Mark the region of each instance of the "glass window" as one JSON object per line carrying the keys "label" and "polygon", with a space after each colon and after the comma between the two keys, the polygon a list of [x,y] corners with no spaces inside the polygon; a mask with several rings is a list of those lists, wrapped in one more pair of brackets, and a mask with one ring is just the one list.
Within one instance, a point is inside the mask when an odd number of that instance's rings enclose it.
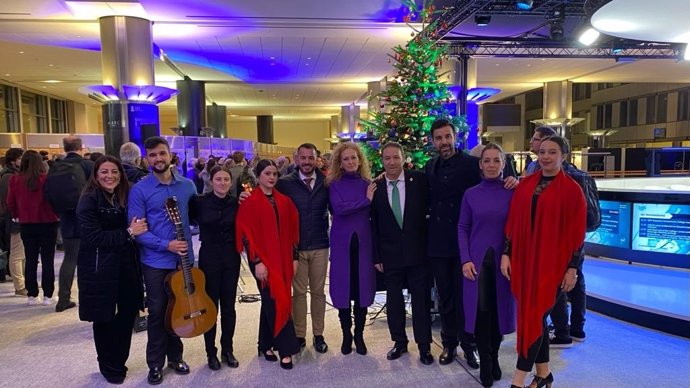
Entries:
{"label": "glass window", "polygon": [[690,92],[689,88],[684,90],[680,90],[678,94],[678,103],[677,120],[681,121],[690,120],[690,98]]}
{"label": "glass window", "polygon": [[626,127],[628,124],[628,101],[622,101],[620,102],[619,115],[619,126],[622,127]]}
{"label": "glass window", "polygon": [[52,133],[68,133],[67,120],[67,103],[63,100],[59,100],[51,98],[50,101],[50,106],[51,108],[50,113],[51,125]]}
{"label": "glass window", "polygon": [[542,109],[543,107],[543,89],[539,89],[539,90],[528,92],[525,97],[525,110]]}
{"label": "glass window", "polygon": [[0,85],[0,132],[20,132],[18,117],[17,89],[13,87],[5,85]]}
{"label": "glass window", "polygon": [[629,114],[628,125],[631,126],[636,126],[638,123],[638,101],[637,99],[633,99],[629,101]]}
{"label": "glass window", "polygon": [[667,122],[668,93],[658,94],[657,103],[657,110],[656,123],[663,123]]}
{"label": "glass window", "polygon": [[604,105],[604,124],[603,128],[608,129],[612,128],[612,104],[610,103]]}
{"label": "glass window", "polygon": [[599,104],[596,108],[596,129],[603,129],[604,127],[604,106]]}
{"label": "glass window", "polygon": [[26,133],[48,133],[47,110],[47,98],[44,96],[28,92],[21,90],[22,116],[23,131]]}
{"label": "glass window", "polygon": [[654,96],[648,96],[646,99],[647,104],[646,109],[646,119],[645,124],[650,124],[655,123],[656,117],[656,95],[652,95]]}

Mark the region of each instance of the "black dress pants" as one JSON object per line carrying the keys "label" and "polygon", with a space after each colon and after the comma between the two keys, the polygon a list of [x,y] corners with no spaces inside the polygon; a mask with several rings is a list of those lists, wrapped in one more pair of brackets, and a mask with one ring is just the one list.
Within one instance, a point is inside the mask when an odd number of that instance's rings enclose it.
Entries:
{"label": "black dress pants", "polygon": [[388,268],[384,263],[384,270],[387,300],[386,304],[388,325],[392,340],[397,344],[406,345],[408,341],[405,329],[406,323],[406,313],[403,295],[403,289],[406,283],[412,299],[412,314],[414,338],[420,350],[425,351],[430,350],[431,336],[431,326],[428,299],[429,290],[427,266],[423,265],[400,268]]}
{"label": "black dress pants", "polygon": [[118,287],[115,316],[111,321],[103,322],[93,322],[93,335],[101,374],[107,379],[121,377],[125,377],[127,369],[125,365],[129,355],[134,322],[141,300],[140,286],[134,260],[123,260],[120,270],[118,282]]}
{"label": "black dress pants", "polygon": [[[258,350],[264,352],[270,349],[277,350],[281,358],[294,355],[299,352],[300,346],[297,339],[293,322],[290,317],[277,336],[273,336],[275,324],[275,317],[276,313],[275,304],[275,300],[271,297],[268,282],[263,288],[261,282],[257,280],[257,287],[260,293],[261,301],[260,317],[258,339]],[[255,275],[255,265],[250,262],[249,264],[252,274]]]}
{"label": "black dress pants", "polygon": [[[584,327],[586,310],[586,295],[585,278],[582,269],[582,262],[577,270],[577,280],[573,289],[569,292],[561,291],[558,297],[551,313],[551,319],[553,323],[555,331],[555,336],[560,339],[567,339],[571,337],[571,333],[576,333],[580,334],[584,331]],[[567,302],[570,301],[571,312],[569,320]]]}
{"label": "black dress pants", "polygon": [[[214,245],[206,245],[202,243],[199,255],[199,268],[204,272],[206,280],[206,292],[213,301],[219,311],[221,323],[221,354],[233,353],[233,340],[236,324],[235,302],[240,269],[240,257],[233,246],[220,244]],[[207,356],[218,354],[215,344],[217,325],[214,325],[209,331],[204,334],[205,347]]]}
{"label": "black dress pants", "polygon": [[80,243],[80,238],[63,238],[63,243],[64,255],[62,264],[59,271],[58,280],[59,287],[58,290],[58,295],[59,301],[66,303],[70,301],[71,297],[71,289],[72,289],[79,251]]}
{"label": "black dress pants", "polygon": [[498,320],[496,282],[496,270],[493,249],[491,253],[486,255],[483,261],[478,281],[478,302],[475,329],[475,336],[479,355],[481,360],[488,358],[497,359],[499,350],[502,339],[499,329]]}
{"label": "black dress pants", "polygon": [[462,289],[460,281],[462,275],[460,261],[459,257],[447,258],[449,257],[439,258],[430,258],[431,263],[439,298],[439,311],[441,318],[441,333],[442,343],[444,348],[456,348],[459,342],[463,349],[472,349],[474,346],[474,340],[473,335],[465,332],[465,320],[463,306]]}
{"label": "black dress pants", "polygon": [[41,287],[43,290],[44,297],[52,297],[55,289],[55,276],[54,265],[55,247],[57,236],[57,231],[58,223],[46,223],[26,224],[20,224],[20,233],[25,249],[26,263],[25,270],[26,288],[30,297],[37,297],[39,293],[38,288],[37,279],[38,261],[40,256],[42,267],[42,272]]}
{"label": "black dress pants", "polygon": [[179,337],[169,332],[165,326],[165,317],[168,301],[168,294],[166,293],[164,280],[167,275],[176,269],[160,269],[141,264],[145,284],[147,297],[148,319],[147,329],[148,339],[146,353],[146,361],[150,369],[156,367],[163,368],[167,356],[168,362],[176,362],[182,360],[183,348],[183,343]]}

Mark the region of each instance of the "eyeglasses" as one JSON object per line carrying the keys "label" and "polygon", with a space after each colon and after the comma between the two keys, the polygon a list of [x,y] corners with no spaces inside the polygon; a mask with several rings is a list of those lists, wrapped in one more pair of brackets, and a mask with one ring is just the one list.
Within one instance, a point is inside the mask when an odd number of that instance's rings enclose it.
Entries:
{"label": "eyeglasses", "polygon": [[538,138],[532,137],[530,141],[530,142],[541,141],[542,141],[542,138]]}

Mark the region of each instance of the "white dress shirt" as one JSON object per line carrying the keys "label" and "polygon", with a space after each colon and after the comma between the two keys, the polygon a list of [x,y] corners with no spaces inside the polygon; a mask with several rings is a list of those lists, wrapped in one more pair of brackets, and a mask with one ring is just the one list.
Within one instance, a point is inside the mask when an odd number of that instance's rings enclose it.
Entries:
{"label": "white dress shirt", "polygon": [[299,173],[299,177],[302,182],[306,184],[304,180],[304,179],[308,178],[312,178],[311,182],[310,183],[310,189],[313,190],[315,185],[316,177],[317,177],[315,172],[311,172],[313,173],[309,176],[304,175],[300,170]]}
{"label": "white dress shirt", "polygon": [[[401,215],[404,219],[405,203],[405,175],[403,170],[397,179],[398,182],[397,185],[399,192],[401,212]],[[386,186],[388,198],[388,202],[392,210],[392,195],[393,187],[390,183],[391,181],[388,176],[384,175],[386,180]]]}

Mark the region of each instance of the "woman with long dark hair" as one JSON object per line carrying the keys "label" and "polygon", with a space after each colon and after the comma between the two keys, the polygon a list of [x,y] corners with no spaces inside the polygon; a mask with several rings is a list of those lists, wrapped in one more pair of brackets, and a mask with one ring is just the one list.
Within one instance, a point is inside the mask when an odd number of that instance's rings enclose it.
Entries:
{"label": "woman with long dark hair", "polygon": [[[241,261],[239,253],[234,249],[235,241],[235,221],[238,208],[237,198],[230,195],[230,191],[233,184],[230,169],[217,165],[210,169],[209,175],[212,191],[196,197],[192,200],[191,213],[199,225],[201,246],[199,252],[199,268],[204,272],[206,279],[206,292],[216,305],[220,304],[221,328],[221,358],[230,368],[237,368],[240,364],[233,354],[233,338],[235,330],[236,320],[235,301]],[[212,329],[204,334],[204,339],[209,369],[218,370],[222,366],[217,356],[217,349],[215,345],[216,329],[215,324]]]}
{"label": "woman with long dark hair", "polygon": [[82,229],[78,259],[79,314],[82,321],[93,322],[93,334],[99,368],[102,374],[109,383],[119,384],[124,381],[127,369],[125,364],[129,355],[133,325],[138,310],[143,308],[143,291],[140,271],[133,238],[147,231],[146,219],[127,220],[127,202],[129,186],[123,167],[117,158],[107,155],[97,160],[77,207],[77,216]]}
{"label": "woman with long dark hair", "polygon": [[[368,308],[373,302],[376,289],[373,256],[372,234],[370,220],[370,205],[377,185],[371,182],[369,167],[366,158],[358,145],[352,142],[346,142],[338,145],[333,152],[332,165],[326,180],[329,187],[329,200],[333,218],[330,234],[330,283],[329,290],[333,305],[337,308],[343,336],[341,351],[344,355],[351,353],[353,339],[357,354],[366,355],[367,349],[363,337],[364,327]],[[351,330],[354,310],[354,337]]]}
{"label": "woman with long dark hair", "polygon": [[586,206],[583,193],[578,183],[562,171],[562,165],[569,151],[569,145],[565,137],[551,136],[541,140],[538,156],[540,170],[523,179],[514,193],[505,230],[505,247],[501,262],[501,272],[510,281],[517,308],[517,340],[518,360],[511,387],[523,387],[525,377],[536,364],[536,374],[529,388],[551,387],[554,379],[549,367],[549,333],[546,321],[560,291],[571,291],[577,280],[577,269],[582,259],[580,249],[584,241],[586,222]]}
{"label": "woman with long dark hair", "polygon": [[502,374],[498,360],[499,349],[504,335],[515,331],[515,312],[514,301],[510,291],[510,283],[500,274],[500,263],[504,239],[504,229],[513,192],[505,188],[502,175],[506,160],[502,148],[496,144],[490,143],[484,147],[479,156],[479,163],[482,175],[482,182],[466,191],[462,200],[458,230],[458,240],[463,276],[463,304],[465,319],[465,332],[475,334],[480,360],[480,380],[483,386],[488,387],[501,378]]}
{"label": "woman with long dark hair", "polygon": [[284,369],[293,369],[292,356],[300,351],[291,314],[291,286],[298,259],[297,248],[299,241],[299,219],[297,210],[290,198],[277,191],[274,187],[278,179],[278,168],[273,160],[263,159],[254,167],[258,185],[242,203],[238,212],[236,224],[236,246],[238,252],[246,250],[250,268],[256,279],[261,296],[261,306],[258,347],[259,355],[263,355],[267,361],[278,361],[274,351],[278,351],[280,358],[280,366]]}
{"label": "woman with long dark hair", "polygon": [[54,283],[55,279],[54,266],[55,247],[57,236],[58,218],[45,198],[45,184],[47,177],[44,163],[40,154],[32,149],[22,154],[19,173],[14,175],[10,178],[7,205],[12,218],[20,222],[20,234],[25,249],[26,263],[25,272],[26,288],[28,292],[28,305],[36,305],[40,303],[37,280],[38,261],[40,256],[42,267],[41,287],[44,295],[43,304],[49,305],[53,304]]}

